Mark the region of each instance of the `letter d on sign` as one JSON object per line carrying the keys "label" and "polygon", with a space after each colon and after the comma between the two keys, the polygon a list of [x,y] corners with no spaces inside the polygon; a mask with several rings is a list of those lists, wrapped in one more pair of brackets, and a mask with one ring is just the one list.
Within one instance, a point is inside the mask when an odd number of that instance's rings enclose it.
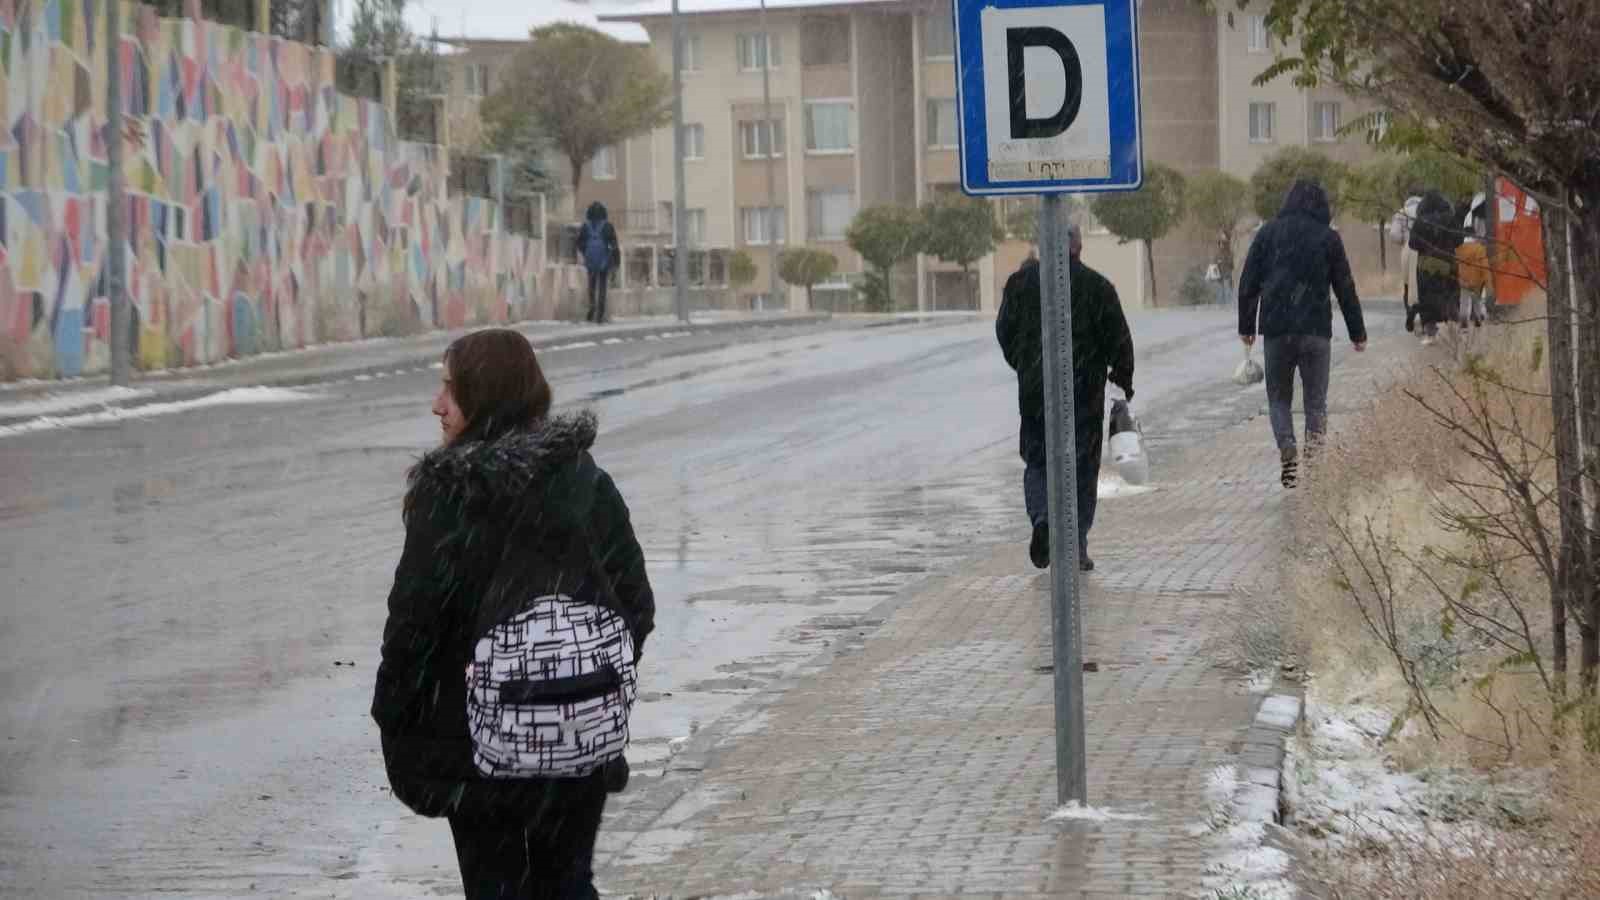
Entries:
{"label": "letter d on sign", "polygon": [[[1071,126],[1078,116],[1083,97],[1083,72],[1078,52],[1070,39],[1063,33],[1052,28],[1033,26],[1006,29],[1006,39],[1010,109],[1010,130],[1012,139],[1049,138],[1062,134]],[[1044,118],[1030,118],[1027,113],[1027,86],[1025,52],[1028,47],[1043,47],[1060,56],[1066,81],[1061,108],[1052,115]]]}

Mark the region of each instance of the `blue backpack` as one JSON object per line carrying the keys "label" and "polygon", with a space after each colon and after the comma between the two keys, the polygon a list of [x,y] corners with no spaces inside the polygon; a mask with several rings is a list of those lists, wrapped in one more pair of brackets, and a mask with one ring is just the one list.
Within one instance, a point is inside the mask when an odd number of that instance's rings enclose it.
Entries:
{"label": "blue backpack", "polygon": [[604,271],[610,268],[610,250],[604,235],[604,222],[585,222],[582,238],[582,253],[586,267],[592,271]]}

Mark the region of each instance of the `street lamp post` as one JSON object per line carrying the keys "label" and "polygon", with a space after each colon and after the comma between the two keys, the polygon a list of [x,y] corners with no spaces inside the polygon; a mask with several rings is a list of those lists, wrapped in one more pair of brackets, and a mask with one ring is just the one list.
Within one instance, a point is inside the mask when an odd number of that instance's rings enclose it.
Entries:
{"label": "street lamp post", "polygon": [[106,249],[107,289],[110,312],[110,380],[113,385],[126,386],[131,380],[132,321],[126,282],[126,253],[125,180],[122,143],[123,125],[123,107],[120,59],[121,39],[120,2],[111,2],[106,6],[107,66],[108,72],[106,137],[108,172],[107,195],[107,238]]}
{"label": "street lamp post", "polygon": [[671,10],[673,78],[673,128],[675,201],[673,207],[673,242],[674,246],[673,275],[674,308],[679,321],[689,322],[686,286],[687,269],[686,262],[687,245],[685,232],[686,214],[685,155],[686,151],[683,118],[682,68],[683,40],[678,0],[673,0]]}
{"label": "street lamp post", "polygon": [[767,216],[773,232],[768,237],[769,299],[775,304],[779,298],[778,275],[777,207],[775,201],[775,177],[774,170],[778,133],[774,127],[771,105],[770,78],[772,47],[771,35],[767,23],[767,0],[760,0],[760,25],[764,47],[763,70],[763,114],[768,135],[769,145],[765,163],[767,194]]}

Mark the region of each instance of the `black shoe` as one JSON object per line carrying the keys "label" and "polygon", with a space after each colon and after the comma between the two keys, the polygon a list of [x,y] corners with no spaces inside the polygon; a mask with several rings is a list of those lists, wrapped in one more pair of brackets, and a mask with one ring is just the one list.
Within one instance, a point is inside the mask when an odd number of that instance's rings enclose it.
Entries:
{"label": "black shoe", "polygon": [[1296,450],[1292,448],[1282,452],[1281,457],[1281,483],[1284,488],[1289,489],[1295,488],[1298,480],[1298,460]]}
{"label": "black shoe", "polygon": [[1080,553],[1079,562],[1079,570],[1082,572],[1091,572],[1095,570],[1095,564],[1085,551]]}
{"label": "black shoe", "polygon": [[1050,540],[1048,523],[1039,523],[1034,526],[1029,550],[1031,563],[1038,569],[1047,569],[1050,564]]}

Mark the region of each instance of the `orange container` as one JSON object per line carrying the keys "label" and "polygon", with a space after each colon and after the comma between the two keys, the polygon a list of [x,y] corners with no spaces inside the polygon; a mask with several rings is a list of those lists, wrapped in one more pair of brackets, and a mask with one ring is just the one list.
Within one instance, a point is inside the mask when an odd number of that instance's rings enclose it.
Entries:
{"label": "orange container", "polygon": [[1518,306],[1535,290],[1542,291],[1548,280],[1541,219],[1537,202],[1513,183],[1503,178],[1496,178],[1497,203],[1493,223],[1494,242],[1497,249],[1493,280],[1496,305]]}

